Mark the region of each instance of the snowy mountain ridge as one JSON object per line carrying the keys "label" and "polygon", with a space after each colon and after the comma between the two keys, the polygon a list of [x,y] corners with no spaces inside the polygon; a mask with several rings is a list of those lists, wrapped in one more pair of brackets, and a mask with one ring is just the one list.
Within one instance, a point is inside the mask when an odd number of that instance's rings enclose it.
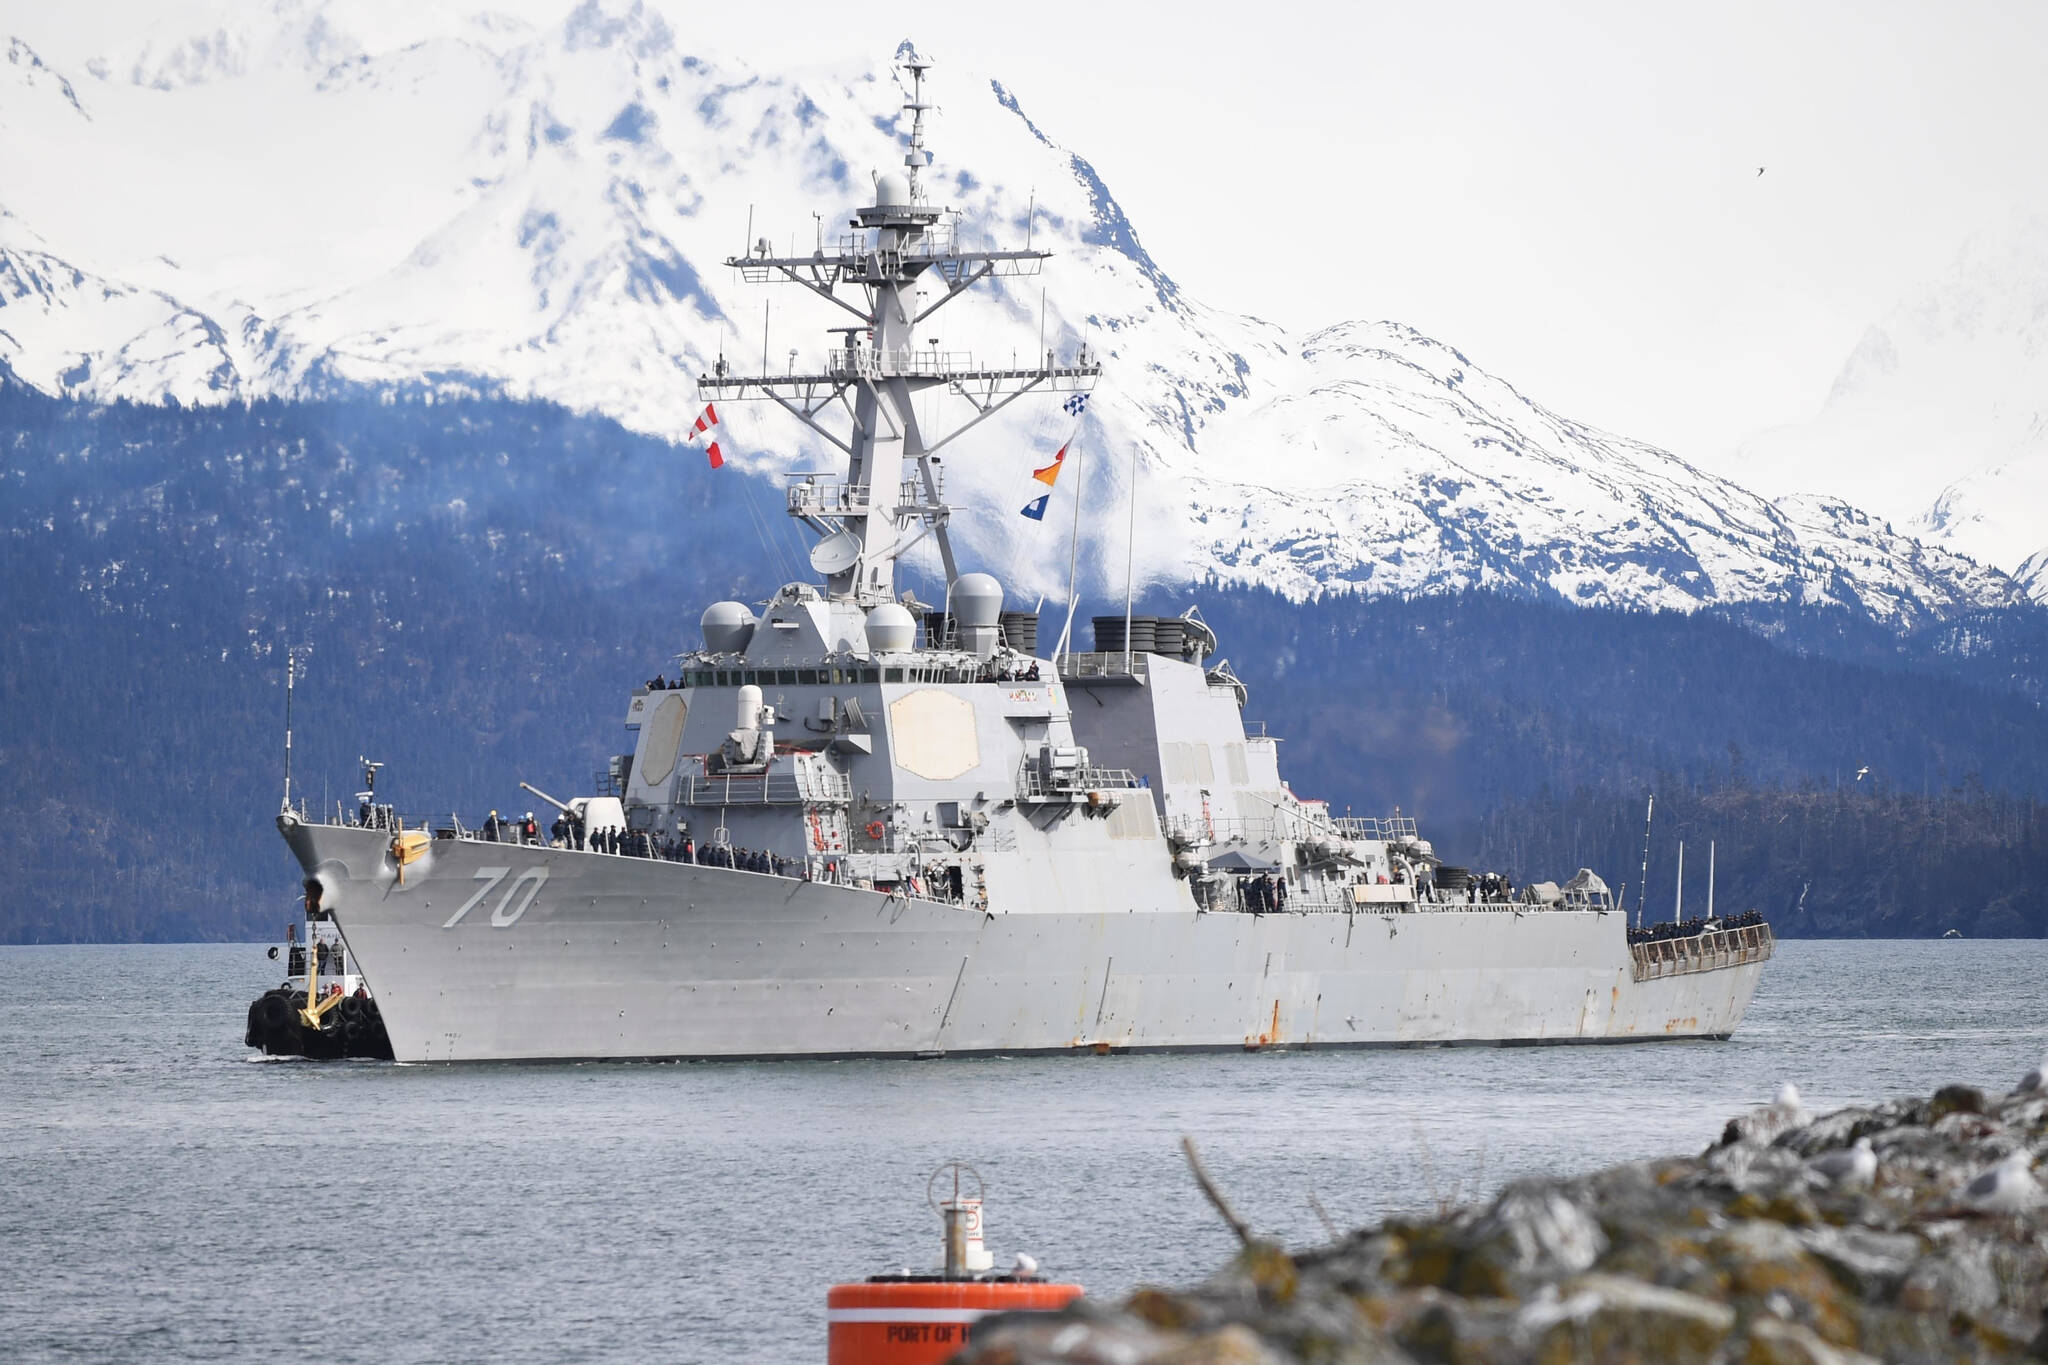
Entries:
{"label": "snowy mountain ridge", "polygon": [[[185,404],[364,387],[422,394],[481,391],[552,400],[656,435],[680,436],[699,406],[693,380],[723,354],[743,369],[815,359],[835,314],[796,291],[746,288],[722,264],[752,233],[794,252],[840,228],[836,212],[870,198],[868,171],[900,162],[900,87],[887,65],[773,74],[703,50],[642,4],[583,3],[552,28],[459,11],[281,1],[199,32],[158,34],[64,74],[16,39],[0,81],[0,375],[57,395]],[[1081,496],[1088,581],[1122,586],[1130,481],[1137,481],[1136,572],[1146,581],[1260,582],[1299,597],[1327,589],[1411,593],[1485,586],[1605,604],[1681,608],[1759,600],[1847,604],[1899,626],[2024,598],[2009,576],[1921,542],[1834,498],[1765,499],[1665,452],[1558,417],[1448,346],[1394,323],[1345,323],[1305,336],[1200,304],[1154,262],[1093,166],[1055,141],[1001,84],[940,66],[931,197],[952,207],[964,239],[1045,246],[1057,253],[1044,277],[990,282],[932,317],[934,347],[998,358],[1043,340],[1064,355],[1086,341],[1107,365],[1066,497]],[[1021,594],[1063,590],[1065,516],[1023,521],[1030,469],[1062,434],[1053,405],[1022,403],[961,442],[946,458],[957,535]],[[726,409],[738,463],[762,475],[834,464],[777,415]]]}
{"label": "snowy mountain ridge", "polygon": [[1822,407],[1811,420],[1760,434],[1747,444],[1735,467],[1744,479],[1770,492],[1855,484],[1868,504],[1926,541],[2008,569],[2041,600],[2048,600],[2048,217],[2019,215],[1965,245],[1941,276],[1915,291],[1866,331],[1843,365]]}

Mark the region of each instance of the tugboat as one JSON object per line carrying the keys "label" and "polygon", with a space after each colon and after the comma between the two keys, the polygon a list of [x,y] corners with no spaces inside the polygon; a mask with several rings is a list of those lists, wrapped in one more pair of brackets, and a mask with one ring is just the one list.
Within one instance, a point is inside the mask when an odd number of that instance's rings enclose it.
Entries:
{"label": "tugboat", "polygon": [[[304,882],[303,923],[287,923],[285,943],[269,947],[268,958],[286,963],[286,979],[254,1000],[248,1010],[245,1045],[274,1056],[297,1056],[315,1060],[359,1059],[394,1060],[393,1048],[379,1009],[337,923],[322,903],[322,883],[311,877]],[[374,804],[375,774],[381,764],[363,763],[366,790],[358,795],[366,818],[376,818],[380,811]]]}
{"label": "tugboat", "polygon": [[947,1359],[966,1347],[975,1324],[990,1314],[1058,1310],[1082,1295],[1082,1286],[1041,1277],[1036,1259],[1019,1252],[1010,1271],[996,1275],[983,1236],[981,1176],[970,1166],[954,1160],[941,1166],[928,1181],[927,1197],[944,1227],[944,1258],[936,1272],[884,1274],[834,1286],[827,1295],[828,1365],[927,1365]]}
{"label": "tugboat", "polygon": [[245,1044],[272,1056],[300,1056],[315,1060],[356,1059],[394,1060],[393,1048],[378,1008],[335,922],[318,907],[318,882],[308,882],[304,925],[288,924],[285,944],[270,946],[269,958],[287,962],[287,979],[254,1000],[249,1007]]}

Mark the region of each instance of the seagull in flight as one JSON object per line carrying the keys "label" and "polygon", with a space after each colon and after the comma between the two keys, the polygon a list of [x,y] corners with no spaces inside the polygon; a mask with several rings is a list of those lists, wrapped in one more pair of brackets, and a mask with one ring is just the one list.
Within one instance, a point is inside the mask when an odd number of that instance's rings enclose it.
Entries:
{"label": "seagull in flight", "polygon": [[1870,770],[1868,766],[1864,765],[1858,769],[1855,775],[1857,781],[1861,781],[1867,775]]}
{"label": "seagull in flight", "polygon": [[1757,171],[1758,177],[1761,177],[1765,172],[1765,167],[1759,167]]}

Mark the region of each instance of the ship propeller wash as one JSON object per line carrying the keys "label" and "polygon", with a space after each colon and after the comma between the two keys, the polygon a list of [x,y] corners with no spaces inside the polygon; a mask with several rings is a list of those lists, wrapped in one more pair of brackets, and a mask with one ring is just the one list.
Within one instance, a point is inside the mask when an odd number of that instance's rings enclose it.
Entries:
{"label": "ship propeller wash", "polygon": [[[816,535],[813,582],[788,583],[761,607],[713,602],[674,683],[637,689],[625,703],[634,752],[616,758],[602,791],[551,803],[541,822],[412,821],[387,806],[315,815],[288,803],[278,822],[317,903],[373,992],[398,1061],[569,1058],[738,1058],[1725,1038],[1742,1019],[1773,941],[1761,922],[1720,921],[1641,936],[1597,875],[1521,888],[1444,865],[1408,818],[1350,819],[1292,791],[1279,772],[1277,740],[1242,722],[1246,694],[1199,615],[1098,619],[1094,651],[1073,649],[1069,625],[1042,655],[1036,613],[1007,608],[1003,585],[956,562],[939,452],[1019,398],[1085,394],[1101,371],[1085,347],[1002,367],[916,343],[921,322],[982,280],[1037,272],[1048,252],[974,248],[925,194],[925,64],[907,62],[910,128],[903,168],[882,173],[843,236],[804,256],[776,256],[765,238],[728,263],[749,280],[800,285],[850,313],[816,364],[745,376],[721,361],[699,384],[707,401],[776,403],[844,457],[843,471],[792,478],[787,511]],[[948,583],[936,610],[897,592],[898,560],[929,541]]]}

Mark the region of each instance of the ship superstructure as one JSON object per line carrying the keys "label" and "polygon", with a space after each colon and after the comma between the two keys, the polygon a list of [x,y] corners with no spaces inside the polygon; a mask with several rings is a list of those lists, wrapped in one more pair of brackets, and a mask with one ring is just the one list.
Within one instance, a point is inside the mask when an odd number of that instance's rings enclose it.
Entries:
{"label": "ship superstructure", "polygon": [[[1070,619],[1041,653],[1037,613],[1006,609],[1003,585],[956,562],[939,453],[987,417],[1025,396],[1086,392],[1101,371],[1085,347],[998,367],[918,341],[930,315],[987,278],[1038,270],[1047,252],[970,247],[924,191],[925,62],[909,59],[905,167],[876,176],[874,203],[853,210],[846,234],[806,256],[775,256],[764,238],[728,263],[749,279],[801,284],[848,314],[819,364],[743,376],[721,361],[700,387],[711,401],[773,401],[844,456],[844,471],[793,477],[787,510],[815,533],[815,583],[788,583],[762,605],[720,600],[702,613],[702,644],[626,703],[633,750],[614,761],[612,789],[558,803],[546,835],[407,821],[389,807],[319,819],[287,806],[279,826],[377,998],[397,1059],[814,1056],[1723,1037],[1740,1021],[1772,946],[1768,926],[1713,923],[1683,937],[1631,946],[1625,913],[1595,875],[1521,888],[1445,866],[1407,818],[1348,819],[1294,793],[1280,774],[1277,740],[1243,724],[1247,694],[1200,616],[1099,618],[1092,652],[1075,650]],[[935,605],[898,592],[896,564],[929,539],[947,584]]]}

